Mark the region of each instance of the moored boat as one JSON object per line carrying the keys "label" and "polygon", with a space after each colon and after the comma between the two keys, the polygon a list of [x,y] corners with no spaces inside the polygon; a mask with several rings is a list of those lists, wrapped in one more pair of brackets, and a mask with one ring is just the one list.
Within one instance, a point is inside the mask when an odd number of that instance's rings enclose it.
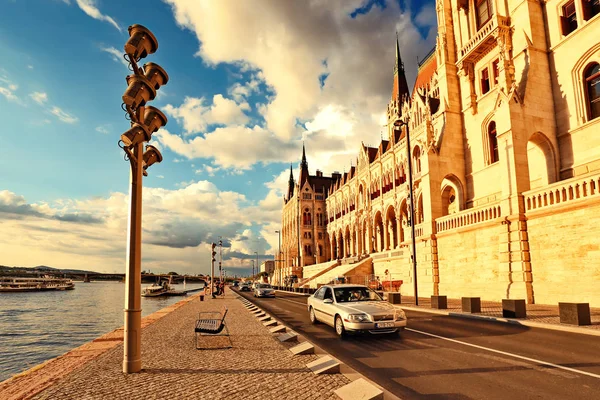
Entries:
{"label": "moored boat", "polygon": [[41,278],[29,278],[7,277],[0,277],[0,292],[24,292],[47,291],[55,291],[74,290],[74,284],[71,279],[47,277]]}

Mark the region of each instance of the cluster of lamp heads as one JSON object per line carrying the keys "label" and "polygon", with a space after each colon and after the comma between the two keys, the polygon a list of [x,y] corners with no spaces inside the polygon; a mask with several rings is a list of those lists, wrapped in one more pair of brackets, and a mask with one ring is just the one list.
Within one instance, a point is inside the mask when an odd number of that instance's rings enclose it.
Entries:
{"label": "cluster of lamp heads", "polygon": [[[169,81],[169,77],[165,70],[157,64],[150,62],[144,64],[142,68],[137,67],[137,63],[142,59],[155,52],[158,48],[158,41],[151,31],[139,24],[134,24],[128,28],[130,37],[124,46],[125,58],[130,64],[134,73],[126,77],[128,87],[122,97],[124,107],[132,117],[131,128],[121,135],[121,141],[127,154],[139,144],[149,141],[154,133],[167,124],[167,117],[158,109],[152,106],[146,106],[147,102],[155,99],[158,90]],[[147,145],[143,157],[143,174],[147,176],[146,169],[155,163],[162,161],[162,156],[158,149],[151,145]]]}

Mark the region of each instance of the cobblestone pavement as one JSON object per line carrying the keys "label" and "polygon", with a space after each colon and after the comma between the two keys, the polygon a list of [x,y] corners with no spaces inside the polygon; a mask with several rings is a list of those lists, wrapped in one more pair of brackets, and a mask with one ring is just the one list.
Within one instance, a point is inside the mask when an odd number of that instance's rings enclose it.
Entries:
{"label": "cobblestone pavement", "polygon": [[[191,301],[145,328],[142,334],[142,350],[143,372],[127,375],[121,372],[123,347],[122,343],[91,361],[58,381],[33,398],[40,399],[218,399],[337,399],[333,391],[350,382],[341,374],[316,376],[305,365],[316,359],[317,355],[305,355],[293,356],[287,349],[295,344],[282,344],[244,307],[233,292],[229,291],[224,298]],[[194,325],[199,311],[219,311],[224,304],[228,307],[226,322],[230,330],[233,349],[215,349],[228,343],[226,337],[202,336],[199,344],[212,349],[196,351],[194,339]]]}
{"label": "cobblestone pavement", "polygon": [[[566,326],[573,326],[560,323],[558,305],[551,305],[530,304],[526,305],[527,313],[525,320],[538,323],[542,323]],[[502,302],[485,301],[481,300],[481,313],[475,313],[472,315],[479,315],[502,318]],[[600,308],[590,308],[591,318],[591,325],[578,327],[580,328],[600,330]],[[448,298],[447,303],[448,309],[443,311],[455,313],[462,313],[461,299],[452,299]],[[419,298],[419,303],[418,308],[431,309],[431,303],[430,298]],[[402,305],[415,307],[414,296],[402,296]]]}

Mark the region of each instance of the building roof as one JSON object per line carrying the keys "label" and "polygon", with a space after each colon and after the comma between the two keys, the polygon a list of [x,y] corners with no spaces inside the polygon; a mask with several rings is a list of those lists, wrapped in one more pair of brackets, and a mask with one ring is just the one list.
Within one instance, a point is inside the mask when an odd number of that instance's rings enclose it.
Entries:
{"label": "building roof", "polygon": [[418,71],[415,83],[413,89],[413,97],[417,89],[418,88],[426,86],[429,84],[434,74],[437,69],[437,60],[434,48],[423,60],[419,62]]}

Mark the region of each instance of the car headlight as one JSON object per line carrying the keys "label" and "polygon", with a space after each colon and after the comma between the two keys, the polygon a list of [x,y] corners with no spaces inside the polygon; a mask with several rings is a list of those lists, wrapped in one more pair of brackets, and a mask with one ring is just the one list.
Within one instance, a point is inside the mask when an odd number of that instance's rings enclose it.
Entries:
{"label": "car headlight", "polygon": [[369,320],[369,318],[367,314],[349,314],[348,316],[348,320],[352,322],[368,322]]}
{"label": "car headlight", "polygon": [[406,318],[406,316],[403,310],[400,309],[395,311],[395,320],[405,320]]}

